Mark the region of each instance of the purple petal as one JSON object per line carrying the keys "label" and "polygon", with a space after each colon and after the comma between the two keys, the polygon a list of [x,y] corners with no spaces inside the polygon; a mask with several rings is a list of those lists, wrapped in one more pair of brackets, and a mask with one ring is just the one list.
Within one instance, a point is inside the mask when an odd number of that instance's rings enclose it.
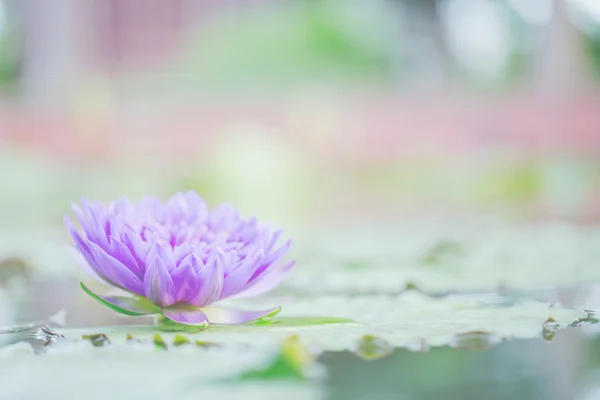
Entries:
{"label": "purple petal", "polygon": [[111,286],[111,284],[101,277],[96,272],[90,265],[83,255],[82,255],[81,251],[76,248],[70,247],[69,246],[69,250],[72,254],[74,258],[76,263],[85,273],[93,278],[98,281],[108,286]]}
{"label": "purple petal", "polygon": [[[173,253],[174,260],[177,266],[181,265],[182,260],[191,254],[195,254],[199,257],[203,257],[205,253],[201,250],[187,243],[182,243],[174,248]],[[205,264],[201,264],[202,267]],[[196,272],[200,271],[198,269]]]}
{"label": "purple petal", "polygon": [[191,303],[198,292],[199,284],[197,278],[196,269],[199,269],[203,262],[194,253],[185,258],[181,263],[171,274],[172,279],[176,289],[176,302]]}
{"label": "purple petal", "polygon": [[176,267],[175,262],[173,256],[172,250],[165,245],[157,242],[151,248],[148,253],[146,257],[146,264],[148,265],[149,261],[153,260],[156,257],[160,258],[164,266],[166,267],[167,271],[173,271]]}
{"label": "purple petal", "polygon": [[286,279],[296,262],[292,261],[280,267],[274,267],[268,270],[254,280],[249,283],[249,288],[231,297],[234,298],[243,298],[257,296],[266,293],[271,290],[280,285],[282,281]]}
{"label": "purple petal", "polygon": [[291,240],[289,240],[273,253],[268,255],[261,260],[261,267],[257,268],[253,276],[251,277],[250,282],[256,278],[261,275],[264,271],[270,268],[272,264],[285,255],[289,249],[291,245]]}
{"label": "purple petal", "polygon": [[237,265],[238,255],[236,251],[234,250],[226,252],[221,249],[217,249],[217,254],[221,261],[223,266],[224,276],[228,275],[235,269]]}
{"label": "purple petal", "polygon": [[[72,221],[69,217],[65,216],[64,221],[75,243],[76,248],[77,248],[86,261],[90,269],[94,270],[95,261],[91,250],[82,237],[74,225]],[[94,271],[95,275],[98,273]]]}
{"label": "purple petal", "polygon": [[76,204],[72,204],[71,208],[74,212],[80,225],[84,232],[88,231],[90,232],[94,230],[95,229],[93,223],[93,222],[89,216],[84,212],[80,206]]}
{"label": "purple petal", "polygon": [[199,285],[198,292],[195,297],[190,303],[195,306],[200,307],[210,304],[218,300],[223,288],[223,278],[224,280],[222,263],[218,257],[213,257],[200,271],[197,275]]}
{"label": "purple petal", "polygon": [[114,211],[114,213],[128,219],[133,216],[133,208],[131,203],[127,197],[122,197],[122,198],[112,203],[109,208]]}
{"label": "purple petal", "polygon": [[96,223],[94,218],[86,206],[86,212],[80,207],[76,204],[72,204],[72,208],[76,215],[78,221],[82,229],[84,235],[83,236],[93,241],[98,243],[103,246],[108,245],[108,241],[104,233]]}
{"label": "purple petal", "polygon": [[163,309],[163,314],[168,318],[173,321],[181,324],[197,326],[202,327],[207,327],[209,324],[207,317],[202,310],[196,309],[192,310],[180,309]]}
{"label": "purple petal", "polygon": [[281,307],[277,307],[267,310],[254,311],[250,310],[243,310],[219,307],[212,306],[210,307],[203,308],[203,310],[211,324],[223,324],[227,325],[234,324],[238,324],[252,321],[263,317],[272,316],[278,313],[281,309]]}
{"label": "purple petal", "polygon": [[90,218],[88,218],[86,227],[83,227],[85,232],[91,240],[103,248],[107,249],[109,244],[108,234],[107,215],[106,217],[107,212],[106,207],[102,204],[98,202],[91,203],[84,199],[83,198],[82,203]]}
{"label": "purple petal", "polygon": [[267,255],[263,261],[265,263],[271,263],[282,257],[288,252],[291,245],[291,240],[287,240],[281,247],[275,251],[271,253],[266,253]]}
{"label": "purple petal", "polygon": [[224,203],[211,211],[208,216],[208,226],[211,230],[218,231],[229,231],[235,227],[239,220],[239,214],[236,209],[232,207],[230,203]]}
{"label": "purple petal", "polygon": [[101,277],[114,285],[132,293],[139,295],[143,295],[144,291],[142,281],[131,271],[119,261],[107,253],[99,246],[88,240],[84,240],[84,242],[91,250],[95,263],[91,265],[100,276]]}
{"label": "purple petal", "polygon": [[158,199],[151,197],[146,196],[139,201],[136,206],[139,216],[145,219],[149,217],[155,219],[160,222],[165,222],[161,220],[163,220],[165,215],[162,202]]}
{"label": "purple petal", "polygon": [[271,239],[269,243],[265,252],[268,254],[269,254],[281,236],[283,232],[283,230],[277,230],[272,234]]}
{"label": "purple petal", "polygon": [[126,226],[123,231],[122,237],[122,241],[129,249],[139,265],[142,272],[145,272],[145,264],[148,248],[147,244],[143,241],[138,233],[134,232],[130,227]]}
{"label": "purple petal", "polygon": [[135,274],[138,278],[143,279],[144,274],[142,270],[137,261],[128,247],[123,243],[113,236],[110,236],[110,245],[111,255],[116,258],[120,261]]}
{"label": "purple petal", "polygon": [[204,219],[209,212],[203,199],[198,196],[198,194],[192,191],[189,191],[185,193],[178,193],[171,197],[167,202],[167,206],[171,212],[171,216],[176,220],[184,220],[188,222],[192,222]]}
{"label": "purple petal", "polygon": [[219,298],[222,299],[235,294],[243,290],[246,286],[248,282],[255,272],[259,265],[259,262],[262,257],[262,253],[258,253],[244,261],[241,265],[224,279],[223,290]]}
{"label": "purple petal", "polygon": [[147,264],[147,270],[143,281],[145,296],[154,304],[164,307],[174,304],[176,300],[176,293],[175,286],[170,275],[160,257],[159,256],[155,256],[150,263]]}
{"label": "purple petal", "polygon": [[243,221],[239,224],[241,229],[239,232],[233,232],[238,234],[238,239],[246,243],[251,243],[256,239],[259,234],[259,230],[257,221],[256,217],[252,217],[249,221]]}

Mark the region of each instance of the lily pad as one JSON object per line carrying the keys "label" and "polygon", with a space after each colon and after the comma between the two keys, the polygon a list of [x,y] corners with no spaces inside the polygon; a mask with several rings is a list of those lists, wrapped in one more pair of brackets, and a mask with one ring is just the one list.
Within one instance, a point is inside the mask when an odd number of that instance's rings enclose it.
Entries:
{"label": "lily pad", "polygon": [[[407,225],[400,229],[362,230],[303,235],[304,242],[298,243],[298,267],[284,285],[286,289],[311,295],[338,294],[399,293],[410,285],[425,293],[432,294],[466,291],[496,290],[500,288],[527,288],[545,286],[564,288],[593,283],[600,283],[600,268],[596,268],[600,255],[600,230],[546,223],[537,226],[494,223],[466,224],[438,224],[416,223]],[[361,268],[351,267],[360,264]]]}
{"label": "lily pad", "polygon": [[[411,285],[428,294],[441,294],[458,291],[489,290],[508,287],[518,289],[545,286],[567,288],[583,284],[600,283],[600,268],[596,267],[600,256],[600,229],[568,226],[548,223],[535,226],[486,221],[469,223],[448,221],[435,223],[421,222],[404,223],[401,229],[393,228],[334,230],[322,232],[298,231],[292,249],[297,266],[291,275],[277,291],[311,295],[330,294],[368,294],[381,293],[396,294]],[[37,277],[76,276],[79,271],[67,246],[68,238],[58,240],[65,232],[40,229],[36,235],[2,237],[0,257],[20,257],[30,262],[31,274]],[[40,244],[33,253],[29,244],[33,241]],[[105,289],[89,286],[92,291]]]}
{"label": "lily pad", "polygon": [[[503,339],[542,337],[546,322],[551,319],[555,330],[566,328],[573,322],[588,315],[583,311],[568,309],[538,301],[527,301],[500,307],[485,301],[457,296],[441,298],[431,298],[416,292],[407,292],[398,296],[322,296],[316,299],[291,299],[283,304],[283,312],[268,324],[247,324],[235,326],[212,326],[201,332],[188,331],[182,327],[177,333],[171,329],[161,332],[161,338],[167,343],[172,343],[176,336],[185,336],[191,341],[201,340],[228,347],[260,349],[266,351],[276,349],[291,335],[296,335],[301,343],[314,352],[354,350],[358,342],[368,335],[380,338],[393,347],[422,348],[424,342],[427,347],[451,345],[458,335],[478,331],[486,332]],[[151,342],[157,333],[157,328],[146,326],[104,327],[103,333],[107,335],[113,343],[125,343],[129,335],[143,342]],[[325,318],[320,323],[307,324],[288,323],[310,313]],[[89,329],[63,329],[59,331],[68,338],[88,334]],[[253,301],[257,307],[261,305],[259,301]],[[98,333],[95,327],[93,333]]]}
{"label": "lily pad", "polygon": [[[84,393],[87,399],[117,398],[122,399],[145,398],[162,398],[195,399],[200,397],[257,399],[274,398],[304,399],[321,397],[321,387],[301,381],[245,380],[239,378],[249,371],[257,371],[269,367],[277,356],[277,352],[240,351],[236,349],[216,348],[199,348],[195,346],[180,346],[164,351],[139,343],[116,343],[100,348],[95,347],[86,340],[73,342],[65,341],[52,347],[42,356],[37,356],[23,347],[22,343],[9,348],[0,349],[0,375],[3,383],[0,389],[0,397],[13,399],[47,397],[49,392],[53,398],[74,398],[73,393]],[[36,384],[31,385],[34,376]]]}

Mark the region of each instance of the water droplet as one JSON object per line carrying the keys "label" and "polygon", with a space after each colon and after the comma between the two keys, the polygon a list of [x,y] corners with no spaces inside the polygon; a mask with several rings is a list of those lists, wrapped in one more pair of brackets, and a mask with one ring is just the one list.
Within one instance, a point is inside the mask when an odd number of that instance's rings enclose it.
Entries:
{"label": "water droplet", "polygon": [[473,331],[460,334],[455,336],[454,340],[450,344],[450,346],[458,349],[469,350],[484,350],[489,348],[501,342],[502,340],[501,338],[491,333],[483,331]]}
{"label": "water droplet", "polygon": [[356,355],[364,360],[374,360],[379,359],[385,357],[389,355],[393,352],[393,347],[385,340],[381,338],[377,337],[373,335],[366,335],[359,339],[354,350],[353,351]]}
{"label": "water droplet", "polygon": [[220,347],[220,345],[215,343],[196,340],[195,343],[196,346],[203,348],[209,348]]}
{"label": "water droplet", "polygon": [[83,335],[82,334],[82,339],[90,341],[94,347],[103,347],[110,344],[111,343],[109,339],[106,334],[100,333],[99,334]]}
{"label": "water droplet", "polygon": [[153,338],[153,343],[155,344],[156,348],[159,348],[165,350],[169,347],[168,346],[164,339],[159,334],[155,334]]}
{"label": "water droplet", "polygon": [[542,336],[544,340],[551,341],[555,336],[560,327],[560,325],[554,320],[555,319],[551,317],[543,323]]}
{"label": "water droplet", "polygon": [[180,346],[191,343],[189,339],[182,335],[178,334],[174,337],[173,341],[173,345],[177,347]]}
{"label": "water droplet", "polygon": [[600,320],[599,316],[597,312],[592,310],[585,310],[586,314],[587,314],[586,317],[580,318],[572,322],[569,326],[572,327],[579,327],[587,325],[592,325],[598,323]]}
{"label": "water droplet", "polygon": [[434,265],[439,263],[448,257],[455,257],[460,256],[464,254],[464,250],[462,246],[457,242],[449,239],[445,239],[436,243],[425,253],[423,257],[423,261],[425,264]]}
{"label": "water droplet", "polygon": [[64,337],[63,335],[53,332],[48,325],[24,325],[22,326],[18,326],[0,329],[0,344],[13,344],[19,342],[28,342],[33,348],[37,352],[43,351],[44,348],[51,345],[59,339]]}

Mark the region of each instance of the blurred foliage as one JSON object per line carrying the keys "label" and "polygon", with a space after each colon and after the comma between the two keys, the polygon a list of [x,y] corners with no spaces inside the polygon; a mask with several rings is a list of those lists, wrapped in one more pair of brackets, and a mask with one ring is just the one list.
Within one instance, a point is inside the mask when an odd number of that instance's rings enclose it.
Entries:
{"label": "blurred foliage", "polygon": [[14,88],[19,76],[20,64],[20,44],[17,29],[17,21],[11,9],[6,5],[7,3],[0,1],[0,14],[5,11],[5,15],[0,15],[0,89],[6,89],[10,90]]}
{"label": "blurred foliage", "polygon": [[583,45],[586,51],[585,52],[587,56],[587,60],[594,75],[598,78],[600,77],[600,36],[583,35]]}
{"label": "blurred foliage", "polygon": [[246,372],[240,378],[244,380],[271,380],[276,379],[305,380],[305,369],[314,361],[314,357],[310,353],[300,342],[296,336],[292,336],[282,341],[280,352],[269,366],[260,370],[254,370]]}
{"label": "blurred foliage", "polygon": [[493,168],[484,175],[479,183],[479,192],[485,201],[500,202],[512,201],[515,202],[527,202],[535,200],[540,197],[544,184],[542,174],[538,165],[526,165],[504,166]]}
{"label": "blurred foliage", "polygon": [[[242,15],[228,15],[199,31],[197,40],[193,40],[177,76],[185,77],[193,86],[243,88],[249,84],[264,87],[293,84],[317,80],[338,81],[356,78],[371,80],[382,80],[390,76],[390,60],[386,48],[387,38],[384,31],[390,28],[377,12],[376,4],[360,5],[359,10],[347,10],[353,7],[339,7],[338,2],[313,0],[303,2],[285,3],[265,9],[261,8],[249,10]],[[362,8],[375,9],[373,13],[359,13]]]}
{"label": "blurred foliage", "polygon": [[525,21],[507,4],[502,4],[501,12],[504,22],[507,26],[507,47],[502,61],[504,65],[497,75],[487,73],[483,74],[476,73],[460,62],[454,62],[453,73],[454,77],[462,83],[475,88],[492,90],[497,89],[504,89],[508,85],[522,85],[524,80],[530,77],[526,74],[531,68],[536,54],[531,51],[536,45],[542,31],[541,27],[533,26]]}
{"label": "blurred foliage", "polygon": [[308,157],[273,134],[248,127],[242,131],[234,130],[226,132],[213,145],[212,151],[204,157],[192,168],[186,167],[181,179],[175,182],[173,190],[194,190],[201,194],[211,206],[230,201],[240,209],[243,215],[258,215],[261,220],[274,222],[288,226],[300,220],[310,213],[317,201],[317,196],[321,187],[321,179],[318,170]]}
{"label": "blurred foliage", "polygon": [[4,176],[3,191],[0,195],[0,219],[6,228],[25,229],[35,226],[61,226],[62,216],[69,211],[69,205],[83,196],[107,202],[125,195],[134,200],[148,194],[166,197],[176,191],[193,189],[206,199],[210,207],[230,201],[246,216],[256,215],[263,221],[290,228],[301,227],[326,217],[330,207],[348,207],[350,212],[368,212],[360,208],[380,205],[401,211],[414,206],[421,208],[442,206],[457,209],[475,207],[497,213],[527,217],[534,209],[575,217],[600,189],[600,169],[597,161],[564,157],[557,157],[540,160],[520,160],[490,156],[485,160],[462,163],[414,157],[395,161],[337,167],[311,156],[271,133],[248,128],[224,133],[202,156],[178,167],[166,167],[141,163],[116,163],[108,167],[89,165],[76,168],[46,161],[22,154],[5,151],[0,159],[0,175]]}

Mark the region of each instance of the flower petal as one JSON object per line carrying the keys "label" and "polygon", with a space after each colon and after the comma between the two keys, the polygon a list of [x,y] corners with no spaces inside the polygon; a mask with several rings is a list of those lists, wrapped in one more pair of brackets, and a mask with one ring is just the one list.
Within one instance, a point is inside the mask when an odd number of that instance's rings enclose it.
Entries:
{"label": "flower petal", "polygon": [[197,275],[199,286],[197,296],[189,303],[195,306],[200,307],[207,305],[218,300],[223,288],[223,281],[224,277],[223,268],[221,261],[218,257],[212,257]]}
{"label": "flower petal", "polygon": [[263,255],[261,251],[259,253],[247,259],[236,269],[224,279],[223,288],[219,298],[223,299],[240,292],[245,288],[248,282],[259,266],[259,262]]}
{"label": "flower petal", "polygon": [[89,217],[85,219],[86,225],[81,224],[85,232],[89,239],[93,241],[103,248],[108,248],[109,244],[107,230],[108,227],[107,222],[107,211],[106,206],[99,202],[89,202],[83,198],[82,203]]}
{"label": "flower petal", "polygon": [[237,265],[238,255],[236,251],[234,250],[226,252],[221,249],[222,248],[217,248],[217,254],[220,259],[222,263],[224,272],[224,276],[229,275],[235,269]]}
{"label": "flower petal", "polygon": [[231,296],[233,298],[244,298],[256,296],[266,293],[279,285],[282,281],[286,279],[296,262],[292,261],[280,267],[273,267],[249,283],[249,288],[235,295]]}
{"label": "flower petal", "polygon": [[198,309],[181,309],[173,308],[171,309],[163,309],[162,311],[165,316],[166,317],[175,322],[182,324],[196,326],[203,328],[208,328],[209,322],[207,317],[202,310]]}
{"label": "flower petal", "polygon": [[153,260],[157,256],[160,258],[164,266],[166,267],[167,271],[173,271],[176,267],[174,259],[172,250],[165,245],[157,242],[150,249],[146,257],[146,264],[148,265],[149,261]]}
{"label": "flower petal", "polygon": [[152,315],[160,312],[160,309],[152,304],[146,298],[115,296],[101,296],[94,293],[81,282],[80,284],[83,291],[90,296],[116,312],[126,315],[133,316]]}
{"label": "flower petal", "polygon": [[65,216],[64,221],[75,243],[75,247],[71,247],[71,251],[73,252],[76,263],[82,270],[95,279],[110,286],[104,278],[100,276],[95,267],[96,263],[91,250],[84,241],[80,234],[69,217]]}
{"label": "flower petal", "polygon": [[185,242],[175,246],[173,249],[173,256],[176,266],[179,266],[184,258],[185,258],[196,251],[187,243]]}
{"label": "flower petal", "polygon": [[243,323],[255,320],[259,318],[275,316],[281,309],[281,307],[277,307],[267,310],[256,311],[248,310],[243,310],[212,306],[211,306],[202,309],[204,313],[208,317],[208,321],[212,324],[226,324],[226,325]]}
{"label": "flower petal", "polygon": [[125,290],[138,295],[143,295],[144,291],[142,281],[131,271],[119,261],[107,253],[99,246],[88,240],[84,240],[84,243],[90,248],[96,265],[91,265],[100,276],[112,284]]}
{"label": "flower petal", "polygon": [[161,258],[157,254],[147,266],[147,270],[143,280],[145,296],[154,304],[163,307],[164,307],[174,304],[176,300],[176,291],[174,283]]}
{"label": "flower petal", "polygon": [[269,254],[275,245],[277,243],[283,232],[283,230],[278,230],[274,232],[273,233],[270,239],[269,243],[265,252],[268,254]]}
{"label": "flower petal", "polygon": [[215,208],[208,214],[207,219],[207,224],[210,229],[215,231],[222,232],[229,231],[233,229],[237,224],[240,218],[238,211],[229,203],[223,203]]}
{"label": "flower petal", "polygon": [[288,240],[278,249],[271,254],[267,254],[261,261],[261,264],[259,268],[257,268],[255,272],[249,281],[251,281],[257,278],[267,270],[278,260],[282,258],[289,249],[291,245],[291,240]]}
{"label": "flower petal", "polygon": [[170,210],[171,216],[176,220],[184,220],[190,222],[192,222],[206,218],[208,211],[205,201],[194,191],[189,191],[184,193],[178,193],[172,196],[167,202],[167,206]]}
{"label": "flower petal", "polygon": [[97,226],[95,225],[95,221],[87,207],[87,204],[84,199],[84,204],[85,212],[80,206],[76,204],[72,204],[72,208],[83,231],[85,237],[94,241],[102,241],[102,232],[99,231]]}
{"label": "flower petal", "polygon": [[131,271],[135,274],[138,278],[143,279],[144,274],[141,269],[137,261],[128,247],[118,239],[111,235],[110,238],[110,245],[111,255],[120,261]]}
{"label": "flower petal", "polygon": [[125,226],[122,235],[122,241],[129,249],[140,267],[141,272],[145,272],[145,265],[146,257],[148,250],[148,246],[141,238],[139,234],[133,231],[134,230],[127,226]]}
{"label": "flower petal", "polygon": [[177,302],[190,303],[194,298],[198,292],[199,284],[197,278],[196,269],[199,269],[201,265],[203,266],[201,259],[196,254],[191,254],[185,258],[175,270],[171,272],[171,277],[176,289],[175,300]]}
{"label": "flower petal", "polygon": [[108,286],[113,285],[98,275],[95,271],[86,260],[78,249],[73,247],[69,247],[69,251],[70,251],[74,259],[76,264],[88,275],[98,281]]}

